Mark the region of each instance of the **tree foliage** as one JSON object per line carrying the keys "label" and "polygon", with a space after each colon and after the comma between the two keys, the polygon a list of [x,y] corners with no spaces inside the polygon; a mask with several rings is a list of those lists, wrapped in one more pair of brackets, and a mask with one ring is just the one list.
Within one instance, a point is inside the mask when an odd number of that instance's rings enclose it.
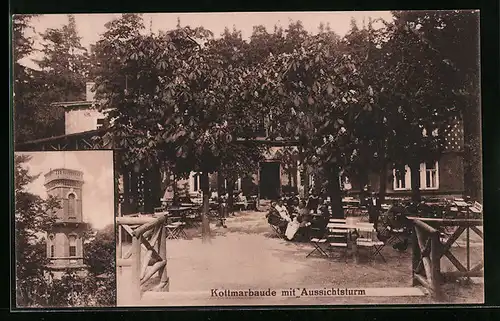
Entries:
{"label": "tree foliage", "polygon": [[46,280],[46,275],[47,271],[46,266],[48,262],[45,243],[43,236],[55,221],[54,212],[59,206],[59,202],[53,198],[45,200],[39,196],[33,194],[26,190],[27,185],[35,180],[38,176],[31,176],[24,165],[31,157],[24,155],[15,155],[15,171],[14,175],[15,199],[15,239],[16,275],[16,301],[18,306],[28,306],[36,304],[43,299],[47,289]]}
{"label": "tree foliage", "polygon": [[24,141],[60,135],[64,134],[64,111],[61,107],[53,106],[55,102],[85,100],[85,85],[90,67],[86,50],[80,43],[80,38],[77,32],[75,19],[73,15],[68,15],[68,23],[60,28],[50,28],[38,36],[41,38],[42,50],[41,48],[42,58],[34,61],[37,65],[39,70],[35,70],[24,66],[19,63],[20,59],[29,57],[35,51],[32,45],[34,40],[26,35],[26,30],[30,27],[29,22],[33,15],[20,15],[14,16],[13,27],[13,39],[16,44],[14,52],[14,69],[15,85],[14,89],[15,141]]}
{"label": "tree foliage", "polygon": [[437,56],[454,69],[453,78],[448,80],[452,86],[451,90],[461,99],[456,103],[460,110],[460,118],[463,122],[464,128],[464,160],[465,170],[464,177],[466,193],[479,200],[481,199],[481,179],[482,175],[481,166],[480,84],[479,73],[480,69],[479,60],[479,12],[472,10],[443,10],[439,11],[395,12],[393,14],[400,20],[404,21],[410,28],[417,30],[420,37],[433,51]]}

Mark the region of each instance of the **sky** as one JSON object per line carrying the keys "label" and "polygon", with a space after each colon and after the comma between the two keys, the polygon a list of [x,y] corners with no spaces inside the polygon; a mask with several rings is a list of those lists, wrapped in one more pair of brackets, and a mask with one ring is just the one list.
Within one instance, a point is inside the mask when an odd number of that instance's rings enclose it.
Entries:
{"label": "sky", "polygon": [[83,220],[91,224],[94,229],[101,229],[110,224],[114,224],[114,198],[113,165],[113,151],[51,151],[49,152],[19,152],[15,154],[23,154],[31,156],[31,160],[24,164],[24,167],[28,169],[30,175],[36,175],[41,174],[36,180],[26,186],[28,191],[45,199],[47,195],[44,185],[44,175],[52,169],[61,168],[65,168],[79,170],[83,172],[84,183],[82,189],[82,202]]}
{"label": "sky", "polygon": [[[170,30],[176,27],[178,17],[182,26],[187,25],[193,27],[202,26],[212,31],[216,37],[222,33],[225,27],[241,30],[243,38],[247,39],[252,35],[253,26],[264,25],[271,33],[275,25],[286,27],[290,21],[300,20],[306,30],[312,33],[316,33],[321,22],[329,24],[331,29],[341,36],[345,35],[350,28],[351,17],[355,19],[360,27],[365,19],[367,23],[369,18],[376,19],[381,18],[388,21],[393,20],[390,11],[345,11],[343,12],[256,12],[226,13],[143,13],[147,33],[150,29],[155,33],[161,30]],[[104,25],[109,21],[120,16],[122,14],[75,14],[77,29],[80,36],[82,45],[88,48],[99,39],[101,34],[105,31]],[[31,24],[37,33],[42,33],[48,28],[58,28],[68,23],[67,14],[48,14],[33,18]],[[25,58],[22,63],[31,67],[37,67],[31,62],[31,58],[39,58],[39,54],[32,57]],[[39,38],[35,43],[35,48],[41,48]]]}

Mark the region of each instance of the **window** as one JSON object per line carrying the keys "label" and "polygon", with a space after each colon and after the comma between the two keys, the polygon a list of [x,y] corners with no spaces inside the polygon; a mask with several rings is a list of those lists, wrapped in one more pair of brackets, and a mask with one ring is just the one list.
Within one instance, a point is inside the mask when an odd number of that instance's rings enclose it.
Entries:
{"label": "window", "polygon": [[195,173],[192,177],[193,177],[193,192],[196,192],[200,190],[200,175],[199,173]]}
{"label": "window", "polygon": [[340,175],[339,180],[340,185],[342,190],[348,191],[352,189],[352,185],[348,176],[344,175]]}
{"label": "window", "polygon": [[410,190],[411,188],[411,176],[410,169],[407,165],[406,167],[405,165],[404,172],[401,171],[399,172],[394,169],[393,172],[394,179],[393,188],[395,190]]}
{"label": "window", "polygon": [[99,118],[98,120],[97,118],[97,123],[96,128],[98,129],[104,126],[105,124],[105,119],[103,118]]}
{"label": "window", "polygon": [[239,191],[241,190],[241,178],[238,178],[235,183],[234,188],[234,190]]}
{"label": "window", "polygon": [[421,164],[421,175],[420,180],[421,184],[421,189],[436,189],[439,187],[438,170],[438,162],[426,162]]}
{"label": "window", "polygon": [[76,255],[76,236],[72,235],[70,235],[69,238],[69,256],[71,257],[75,257]]}
{"label": "window", "polygon": [[[438,162],[427,162],[420,164],[420,190],[430,190],[439,188],[439,177]],[[396,170],[393,170],[394,181],[393,184],[393,188],[395,191],[400,190],[411,190],[411,172],[409,167],[405,165],[405,173],[397,173]]]}
{"label": "window", "polygon": [[49,242],[49,257],[53,258],[55,255],[55,247],[53,243],[54,241],[54,236],[55,235],[51,234],[48,236]]}
{"label": "window", "polygon": [[76,198],[74,193],[70,193],[68,196],[68,217],[71,219],[76,219]]}

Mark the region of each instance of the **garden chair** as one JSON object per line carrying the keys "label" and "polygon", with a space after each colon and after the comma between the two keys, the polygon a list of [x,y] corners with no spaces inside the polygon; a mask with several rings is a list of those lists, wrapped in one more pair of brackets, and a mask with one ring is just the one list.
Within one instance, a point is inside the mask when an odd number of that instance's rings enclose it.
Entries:
{"label": "garden chair", "polygon": [[314,248],[311,252],[306,255],[306,258],[316,252],[320,254],[320,256],[328,258],[329,256],[325,248],[327,245],[327,239],[325,238],[312,238],[310,241]]}
{"label": "garden chair", "polygon": [[346,225],[347,222],[346,219],[329,219],[329,223],[327,227],[328,250],[332,251],[337,249],[341,249],[343,253],[345,258],[347,258],[348,242],[349,234],[349,230]]}
{"label": "garden chair", "polygon": [[366,224],[366,227],[373,229],[369,232],[361,232],[363,231],[357,232],[361,235],[356,240],[356,245],[360,248],[365,248],[369,249],[370,257],[373,260],[375,260],[377,256],[380,256],[385,263],[386,261],[384,257],[381,252],[384,247],[387,243],[378,239],[378,238],[375,234],[377,233],[372,224],[370,223],[359,223],[359,225]]}
{"label": "garden chair", "polygon": [[283,239],[285,238],[285,236],[280,229],[281,219],[277,213],[271,208],[269,212],[266,215],[267,220],[274,233],[278,238]]}

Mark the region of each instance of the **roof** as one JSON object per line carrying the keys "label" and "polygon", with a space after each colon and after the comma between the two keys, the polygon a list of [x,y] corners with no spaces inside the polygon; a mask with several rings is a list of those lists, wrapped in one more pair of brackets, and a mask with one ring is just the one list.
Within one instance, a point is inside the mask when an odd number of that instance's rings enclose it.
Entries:
{"label": "roof", "polygon": [[43,143],[51,142],[52,141],[68,139],[72,138],[76,138],[84,136],[91,136],[103,133],[107,131],[107,128],[101,128],[97,129],[83,132],[68,134],[43,138],[29,141],[17,143],[15,148],[27,145],[29,145]]}
{"label": "roof", "polygon": [[72,169],[62,167],[58,167],[58,168],[49,169],[51,170],[44,175],[44,176],[48,176],[50,174],[54,171],[60,170],[65,171],[81,174],[82,172],[83,171]]}
{"label": "roof", "polygon": [[50,105],[55,106],[59,106],[65,108],[69,108],[86,106],[90,106],[97,103],[94,101],[88,101],[84,100],[86,101],[79,101],[63,102],[59,102],[53,103]]}

